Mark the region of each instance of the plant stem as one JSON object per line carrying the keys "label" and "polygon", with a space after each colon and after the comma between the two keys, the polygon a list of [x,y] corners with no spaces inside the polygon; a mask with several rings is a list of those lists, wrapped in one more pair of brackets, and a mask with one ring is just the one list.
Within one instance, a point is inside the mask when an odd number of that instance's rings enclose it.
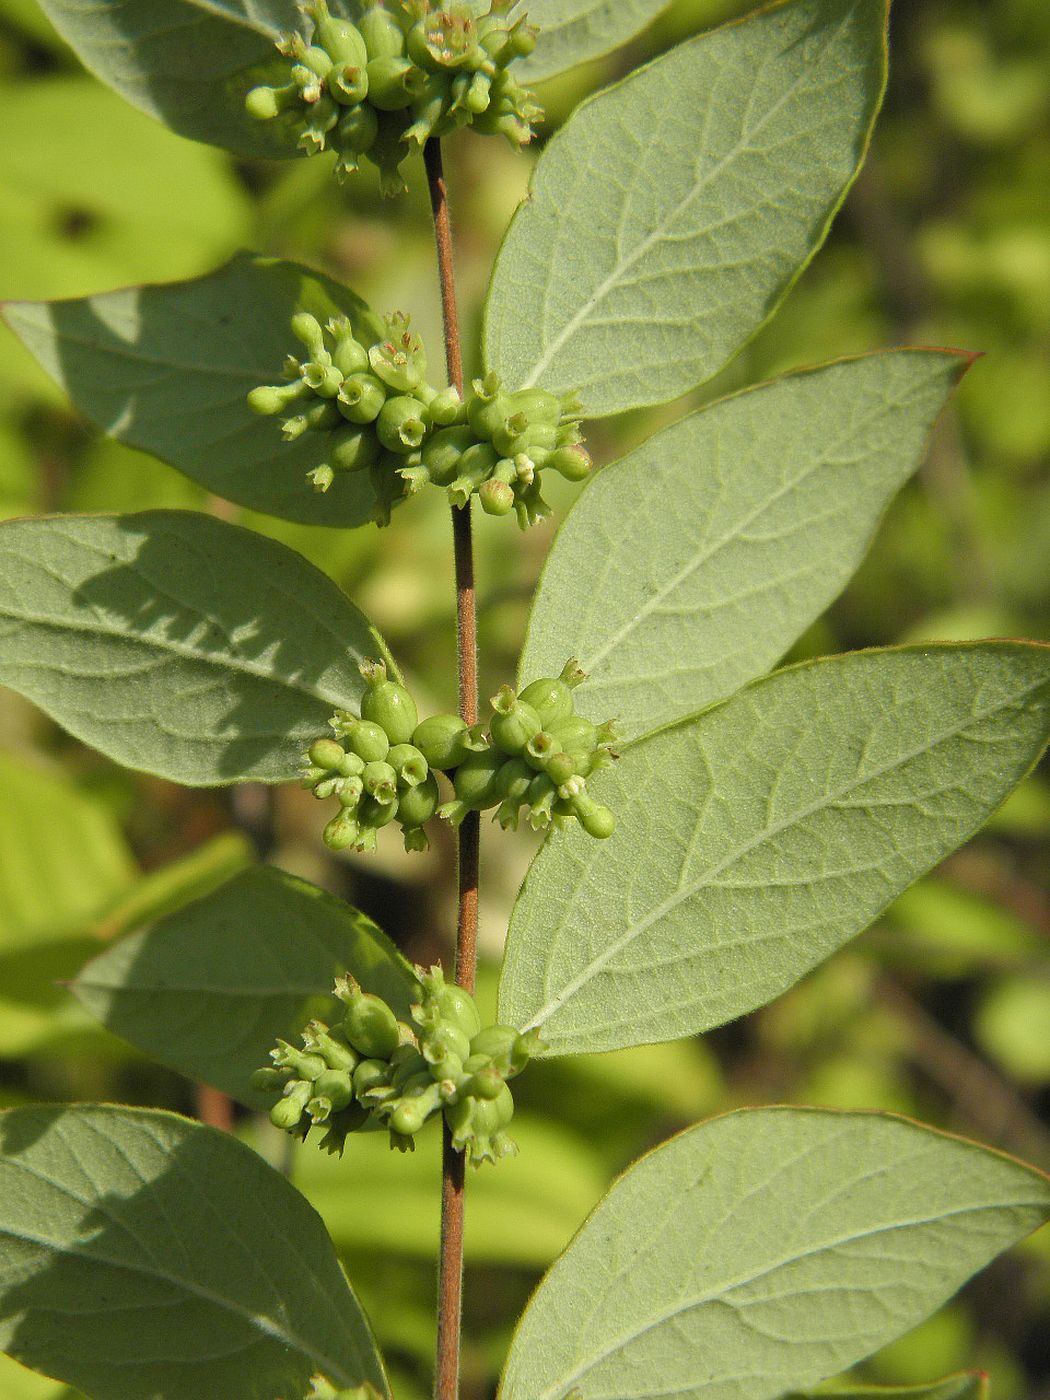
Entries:
{"label": "plant stem", "polygon": [[[462,1297],[465,1155],[453,1149],[449,1129],[443,1121],[441,1236],[438,1284],[438,1321],[435,1378],[435,1400],[458,1400],[459,1367]],[[457,610],[458,681],[460,714],[469,725],[477,722],[478,714],[477,636],[471,507],[470,500],[465,507],[452,507]],[[451,227],[439,139],[429,139],[423,150],[433,216],[444,327],[447,371],[450,384],[463,394],[463,369],[453,265]],[[478,900],[480,816],[471,811],[458,829],[458,913],[454,979],[472,993],[475,985]]]}

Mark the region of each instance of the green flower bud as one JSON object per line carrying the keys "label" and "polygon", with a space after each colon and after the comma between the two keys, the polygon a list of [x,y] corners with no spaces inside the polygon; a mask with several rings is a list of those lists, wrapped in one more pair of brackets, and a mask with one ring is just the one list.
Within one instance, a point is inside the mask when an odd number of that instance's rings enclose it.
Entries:
{"label": "green flower bud", "polygon": [[342,745],[332,739],[322,738],[315,741],[311,746],[308,752],[310,761],[317,766],[326,770],[340,770],[346,755]]}
{"label": "green flower bud", "polygon": [[573,715],[574,705],[571,691],[586,677],[574,659],[568,662],[559,678],[541,678],[532,682],[521,691],[519,698],[536,710],[544,727],[549,729]]}
{"label": "green flower bud", "polygon": [[357,808],[364,790],[361,776],[355,775],[343,779],[337,791],[337,795],[341,806],[345,808]]}
{"label": "green flower bud", "polygon": [[367,66],[368,96],[369,103],[380,111],[393,112],[406,109],[424,94],[427,84],[427,75],[406,57],[388,56],[370,60]]}
{"label": "green flower bud", "polygon": [[317,1019],[308,1023],[303,1033],[304,1048],[309,1052],[320,1055],[330,1069],[351,1072],[356,1068],[360,1058],[346,1040],[339,1028],[330,1029]]}
{"label": "green flower bud", "polygon": [[334,482],[335,474],[331,466],[327,464],[323,464],[306,473],[306,478],[311,484],[316,492],[323,493],[327,492]]}
{"label": "green flower bud", "polygon": [[388,1060],[370,1058],[361,1061],[353,1072],[353,1089],[356,1100],[368,1107],[375,1101],[375,1095],[391,1088],[393,1070]]}
{"label": "green flower bud", "polygon": [[[429,437],[423,446],[421,456],[422,463],[427,469],[430,481],[437,485],[448,485],[459,473],[459,463],[463,455],[476,441],[473,431],[468,425],[456,425],[439,430]],[[436,401],[431,402],[431,412]]]}
{"label": "green flower bud", "polygon": [[471,750],[468,746],[468,729],[464,720],[456,714],[439,714],[426,719],[417,725],[411,737],[411,742],[422,754],[429,767],[444,771],[454,768],[461,764]]}
{"label": "green flower bud", "polygon": [[365,42],[369,59],[402,55],[405,47],[405,36],[401,28],[391,14],[379,5],[374,5],[363,13],[358,23],[358,27]]}
{"label": "green flower bud", "polygon": [[387,399],[376,421],[376,432],[381,443],[389,450],[398,454],[407,454],[419,448],[427,435],[428,425],[428,412],[421,400],[405,395],[398,395]]}
{"label": "green flower bud", "polygon": [[337,405],[341,414],[349,421],[360,424],[372,423],[378,416],[387,398],[386,388],[380,380],[370,373],[358,372],[345,378],[338,393]]}
{"label": "green flower bud", "polygon": [[425,781],[429,774],[429,767],[423,754],[412,743],[402,743],[392,747],[387,757],[387,761],[396,772],[399,789],[413,788]]}
{"label": "green flower bud", "polygon": [[473,395],[468,401],[468,421],[478,438],[490,440],[503,427],[513,411],[510,396],[500,391],[500,381],[497,375],[491,373],[484,380],[473,380]]}
{"label": "green flower bud", "polygon": [[482,483],[478,490],[478,495],[482,508],[488,515],[501,516],[508,514],[514,507],[514,494],[512,489],[508,484],[496,479],[491,479]]}
{"label": "green flower bud", "polygon": [[571,445],[558,448],[549,458],[546,465],[557,471],[569,481],[581,481],[591,472],[593,464],[591,457],[582,445]]}
{"label": "green flower bud", "polygon": [[405,828],[422,827],[436,812],[439,800],[439,792],[436,780],[431,773],[422,783],[399,792],[397,817]]}
{"label": "green flower bud", "polygon": [[449,499],[453,505],[461,508],[467,505],[471,496],[485,480],[491,476],[499,460],[497,453],[489,442],[479,442],[467,449],[462,455],[457,466],[457,475],[448,488]]}
{"label": "green flower bud", "polygon": [[278,1039],[275,1048],[269,1053],[276,1066],[290,1068],[302,1080],[313,1081],[328,1068],[324,1060],[320,1055],[308,1054],[298,1049],[283,1039]]}
{"label": "green flower bud", "polygon": [[376,761],[366,765],[362,777],[364,789],[370,796],[383,805],[387,805],[395,801],[397,796],[397,772],[387,761]]}
{"label": "green flower bud", "polygon": [[550,753],[545,761],[543,770],[554,784],[559,787],[577,775],[577,759],[571,754],[561,750]]}
{"label": "green flower bud", "polygon": [[361,670],[368,688],[361,702],[362,719],[380,725],[392,745],[404,745],[411,741],[418,724],[418,712],[413,698],[404,686],[387,679],[387,670],[384,661],[363,663]]}
{"label": "green flower bud", "polygon": [[276,1127],[288,1132],[294,1131],[298,1126],[303,1112],[312,1094],[312,1083],[298,1080],[290,1093],[280,1099],[270,1110],[270,1119]]}
{"label": "green flower bud", "polygon": [[335,995],[348,1006],[342,1025],[343,1033],[354,1049],[367,1058],[389,1058],[401,1043],[396,1016],[388,1004],[376,995],[364,992],[356,981],[347,975],[336,980]]}
{"label": "green flower bud", "polygon": [[249,392],[247,402],[252,411],[263,416],[271,416],[286,410],[290,405],[309,396],[309,387],[300,379],[290,384],[278,386],[260,386]]}
{"label": "green flower bud", "polygon": [[422,1044],[422,1053],[425,1060],[431,1065],[445,1062],[454,1056],[460,1068],[471,1052],[471,1040],[456,1022],[442,1020],[424,1038]]}
{"label": "green flower bud", "polygon": [[351,749],[366,763],[385,760],[390,749],[390,740],[384,727],[368,718],[356,721],[348,730],[348,738]]}
{"label": "green flower bud", "polygon": [[531,706],[518,699],[510,685],[504,685],[490,701],[495,712],[489,725],[494,745],[505,754],[516,756],[521,754],[529,740],[539,733],[542,726],[538,715]]}
{"label": "green flower bud", "polygon": [[[369,105],[364,104],[344,110],[336,129],[335,140],[344,158],[349,154],[359,154],[369,151],[376,141],[379,130],[379,122],[376,114]],[[368,366],[363,364],[362,369]]]}
{"label": "green flower bud", "polygon": [[358,29],[349,21],[332,17],[324,0],[310,0],[302,9],[314,21],[314,40],[324,48],[334,63],[363,63],[367,62],[368,56],[364,38]]}
{"label": "green flower bud", "polygon": [[527,819],[530,826],[535,830],[539,830],[550,824],[553,811],[553,804],[557,795],[557,789],[550,779],[543,773],[538,773],[530,785],[528,797],[530,805]]}
{"label": "green flower bud", "polygon": [[250,1086],[259,1093],[282,1092],[289,1078],[289,1070],[272,1067],[264,1067],[254,1071],[250,1078]]}
{"label": "green flower bud", "polygon": [[504,829],[517,829],[519,809],[526,798],[535,772],[522,758],[510,758],[502,765],[497,778],[497,792],[502,800],[495,817]]}
{"label": "green flower bud", "polygon": [[291,322],[291,329],[296,338],[304,344],[310,353],[312,358],[316,359],[327,354],[324,343],[323,329],[320,322],[310,313],[302,311],[293,315]]}
{"label": "green flower bud", "polygon": [[450,387],[436,393],[428,405],[433,422],[441,427],[462,423],[466,413],[466,407],[457,389]]}
{"label": "green flower bud", "polygon": [[343,377],[330,361],[327,352],[322,360],[314,360],[304,363],[301,370],[303,383],[320,397],[330,399],[337,395],[342,384]]}
{"label": "green flower bud", "polygon": [[358,819],[362,828],[372,828],[372,835],[368,842],[367,847],[359,845],[357,849],[375,849],[375,832],[382,827],[395,819],[399,810],[399,800],[396,794],[388,801],[369,795],[362,798],[358,811]]}
{"label": "green flower bud", "polygon": [[260,86],[250,89],[245,98],[245,109],[248,115],[257,120],[269,120],[290,109],[299,105],[301,99],[297,85],[291,84],[282,87]]}
{"label": "green flower bud", "polygon": [[496,803],[498,799],[496,783],[497,775],[504,761],[504,755],[497,750],[469,753],[456,770],[454,777],[454,787],[457,799],[471,810],[481,810]]}
{"label": "green flower bud", "polygon": [[367,349],[356,339],[349,318],[345,317],[332,317],[326,328],[333,341],[332,362],[344,377],[368,370]]}
{"label": "green flower bud", "polygon": [[294,441],[306,431],[326,431],[340,424],[340,417],[334,404],[328,400],[321,399],[313,402],[300,413],[284,420],[282,427],[282,436],[285,441]]}
{"label": "green flower bud", "polygon": [[505,1086],[503,1076],[491,1061],[484,1067],[477,1070],[471,1075],[467,1085],[467,1093],[474,1098],[482,1100],[490,1100],[498,1098]]}
{"label": "green flower bud", "polygon": [[328,135],[338,123],[341,109],[330,97],[324,95],[313,101],[309,109],[305,126],[298,140],[298,146],[308,154],[317,154],[326,148]]}
{"label": "green flower bud", "polygon": [[329,448],[330,463],[335,470],[343,472],[360,471],[373,465],[379,455],[379,446],[370,428],[346,423],[334,433]]}
{"label": "green flower bud", "polygon": [[548,733],[541,730],[531,736],[525,744],[522,752],[525,759],[537,772],[543,772],[552,756],[562,751],[562,745]]}
{"label": "green flower bud", "polygon": [[402,315],[395,315],[387,319],[390,338],[370,346],[369,359],[373,372],[385,384],[402,395],[417,390],[425,382],[426,358],[421,340],[409,330],[409,317]]}
{"label": "green flower bud", "polygon": [[471,1040],[471,1054],[488,1054],[499,1073],[506,1078],[514,1077],[524,1069],[533,1053],[541,1047],[539,1031],[532,1031],[524,1035],[511,1026],[496,1024],[484,1028]]}
{"label": "green flower bud", "polygon": [[334,1111],[340,1110],[348,1106],[353,1096],[353,1083],[351,1074],[343,1070],[329,1069],[314,1082],[312,1098],[308,1101],[307,1110],[315,1122],[323,1121]]}
{"label": "green flower bud", "polygon": [[419,1013],[415,1016],[418,1024],[435,1027],[442,1021],[450,1023],[459,1028],[469,1039],[476,1035],[481,1027],[480,1015],[475,1001],[471,994],[457,984],[446,982],[441,968],[436,966],[426,971],[419,970],[420,981],[423,989],[423,998]]}
{"label": "green flower bud", "polygon": [[368,91],[368,80],[366,66],[347,63],[335,66],[327,78],[327,89],[334,101],[344,108],[355,107],[365,101]]}
{"label": "green flower bud", "polygon": [[584,791],[569,798],[567,803],[583,828],[589,835],[597,839],[605,839],[612,835],[615,829],[615,815],[609,808],[597,803]]}
{"label": "green flower bud", "polygon": [[345,808],[328,822],[322,834],[323,843],[334,852],[347,849],[354,845],[359,836],[359,825],[351,810]]}

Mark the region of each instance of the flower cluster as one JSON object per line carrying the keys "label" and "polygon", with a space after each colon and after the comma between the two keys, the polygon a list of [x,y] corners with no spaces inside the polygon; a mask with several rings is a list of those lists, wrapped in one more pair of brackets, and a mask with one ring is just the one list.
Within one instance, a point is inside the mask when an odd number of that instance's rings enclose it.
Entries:
{"label": "flower cluster", "polygon": [[427,141],[469,124],[482,133],[503,135],[515,146],[525,145],[533,136],[532,125],[542,114],[531,93],[518,83],[507,66],[534,49],[537,32],[522,19],[508,20],[514,0],[496,0],[479,14],[479,5],[458,0],[433,8],[428,0],[404,0],[388,9],[380,2],[365,8],[356,23],[331,16],[325,0],[308,0],[300,8],[313,27],[308,37],[298,32],[283,36],[277,46],[286,63],[285,82],[254,87],[244,99],[248,115],[260,120],[285,119],[301,150],[311,155],[331,148],[337,152],[336,177],[344,181],[365,157],[379,169],[382,194],[393,197],[406,189],[399,167],[404,158]]}
{"label": "flower cluster", "polygon": [[[575,818],[589,835],[601,839],[613,834],[616,819],[610,809],[596,802],[587,791],[587,778],[615,760],[613,721],[598,725],[574,712],[573,688],[586,677],[572,659],[558,677],[538,678],[517,695],[506,685],[492,698],[493,714],[487,733],[483,725],[468,726],[458,715],[442,713],[419,722],[416,705],[405,687],[389,679],[383,661],[365,662],[361,669],[368,685],[358,715],[340,709],[329,722],[336,738],[318,738],[305,755],[301,783],[319,799],[338,798],[339,810],[325,826],[323,841],[332,849],[374,850],[378,829],[397,819],[408,851],[428,848],[424,824],[436,813],[458,826],[468,811],[496,808],[495,817],[504,828],[516,828],[522,807],[532,828],[561,827]],[[446,773],[452,781],[456,797],[440,806],[436,772]]]}
{"label": "flower cluster", "polygon": [[504,828],[516,828],[522,807],[526,808],[526,820],[536,830],[552,824],[558,828],[575,818],[589,835],[602,840],[612,835],[616,818],[609,808],[597,803],[587,791],[587,779],[617,757],[609,746],[615,737],[613,721],[598,725],[576,713],[572,691],[586,677],[574,659],[569,661],[558,678],[546,677],[532,682],[517,695],[507,684],[490,700],[493,708],[488,747],[468,755],[454,773],[455,798],[438,809],[439,814],[458,826],[468,811],[496,808],[496,818]]}
{"label": "flower cluster", "polygon": [[429,1119],[443,1112],[455,1146],[474,1166],[517,1152],[506,1131],[515,1109],[509,1084],[540,1046],[538,1031],[521,1034],[512,1027],[497,1024],[483,1028],[475,1000],[463,987],[446,983],[440,966],[417,970],[422,997],[411,1009],[412,1024],[401,1022],[383,998],[364,991],[350,975],[338,978],[333,992],[347,1008],[341,1024],[331,1027],[314,1020],[303,1030],[301,1050],[280,1039],[271,1054],[273,1066],[255,1071],[251,1085],[260,1092],[281,1092],[269,1115],[276,1126],[304,1140],[314,1125],[325,1125],[321,1147],[342,1154],[347,1134],[377,1125],[388,1129],[391,1146],[403,1151],[413,1150],[415,1136]]}
{"label": "flower cluster", "polygon": [[307,475],[317,491],[327,491],[338,473],[368,470],[376,500],[375,521],[387,524],[393,503],[431,483],[446,489],[451,504],[464,507],[475,493],[487,514],[502,515],[514,510],[523,529],[550,513],[540,493],[540,473],[549,467],[573,482],[586,477],[593,463],[582,444],[578,400],[572,395],[561,398],[539,388],[507,392],[495,372],[473,382],[471,393],[464,401],[455,389],[438,390],[426,382],[426,354],[420,338],[410,330],[409,317],[397,312],[386,319],[387,337],[365,346],[346,317],[333,318],[324,327],[310,312],[296,312],[290,330],[307,349],[308,358],[286,357],[284,384],[259,386],[248,393],[248,406],[261,415],[283,415],[284,439],[292,441],[308,430],[328,434],[327,461]]}

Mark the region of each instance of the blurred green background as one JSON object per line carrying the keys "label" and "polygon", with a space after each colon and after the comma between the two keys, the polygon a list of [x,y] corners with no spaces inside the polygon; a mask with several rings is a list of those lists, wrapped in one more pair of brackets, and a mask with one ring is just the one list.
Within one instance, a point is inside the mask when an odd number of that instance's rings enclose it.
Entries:
{"label": "blurred green background", "polygon": [[[927,463],[893,506],[861,574],[792,653],[801,656],[908,639],[1050,634],[1050,9],[1043,0],[896,0],[891,87],[870,158],[827,244],[771,326],[693,403],[795,366],[884,345],[925,342],[984,351],[935,435]],[[645,1148],[697,1118],[745,1103],[790,1102],[889,1108],[971,1135],[1050,1169],[1050,785],[1044,772],[1024,784],[983,834],[895,904],[875,928],[767,1010],[699,1040],[535,1067],[520,1083],[519,1157],[470,1180],[464,1396],[490,1396],[514,1321],[536,1280],[616,1173]],[[223,1106],[97,1029],[56,983],[74,972],[100,943],[209,888],[258,855],[344,895],[373,915],[418,962],[441,955],[452,923],[452,841],[442,828],[428,856],[406,858],[392,837],[374,858],[331,859],[319,842],[318,808],[298,788],[197,792],[122,771],[68,739],[21,699],[0,690],[0,1104],[95,1097],[221,1116]],[[240,245],[300,259],[344,278],[382,310],[409,309],[438,360],[439,320],[426,196],[417,167],[409,199],[383,206],[367,177],[341,193],[323,160],[253,165],[173,137],[86,76],[31,0],[0,0],[0,299],[62,297],[206,272]],[[388,530],[341,533],[284,524],[217,501],[161,463],[91,434],[0,326],[0,513],[180,507],[211,510],[293,544],[336,579],[387,635],[426,711],[454,703],[450,530],[440,499],[414,498]],[[307,1147],[288,1165],[267,1123],[236,1123],[321,1209],[378,1332],[399,1400],[429,1393],[438,1185],[437,1133],[412,1157],[392,1159],[376,1136],[337,1163]],[[871,1379],[904,1384],[975,1363],[990,1370],[996,1400],[1050,1398],[1050,1230],[986,1272],[941,1314],[862,1368]],[[488,268],[535,159],[467,134],[447,144],[466,330],[476,330]],[[534,581],[551,537],[478,517],[483,696],[513,673]],[[544,89],[549,133],[584,95],[681,38],[749,8],[736,0],[678,0],[628,49]],[[490,1000],[507,913],[533,847],[529,839],[484,833],[483,992]],[[689,404],[600,424],[589,438],[599,463],[610,461]],[[70,1393],[0,1359],[0,1394],[12,1400],[69,1400]],[[553,501],[560,517],[573,498],[568,486]]]}

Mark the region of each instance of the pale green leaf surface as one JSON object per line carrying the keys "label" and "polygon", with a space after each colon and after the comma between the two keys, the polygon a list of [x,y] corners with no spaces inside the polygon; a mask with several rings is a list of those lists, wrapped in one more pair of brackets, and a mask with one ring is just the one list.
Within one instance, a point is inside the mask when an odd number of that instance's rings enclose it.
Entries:
{"label": "pale green leaf surface", "polygon": [[522,681],[559,672],[568,657],[578,657],[589,678],[577,693],[581,710],[599,721],[615,715],[621,736],[631,740],[727,696],[773,664],[834,598],[858,566],[889,500],[918,465],[934,419],[970,360],[956,353],[918,350],[871,355],[792,375],[727,398],[657,433],[628,456],[600,472],[575,503],[556,537],[534,600],[520,670]]}
{"label": "pale green leaf surface", "polygon": [[598,843],[574,828],[550,837],[533,860],[512,915],[499,998],[500,1019],[523,1028],[539,1025],[552,1054],[596,1051],[701,1032],[765,1004],[872,922],[900,891],[970,836],[1039,757],[1050,732],[1050,648],[1036,644],[995,642],[863,652],[804,664],[768,676],[701,715],[629,745],[616,765],[593,781],[594,794],[618,815],[614,836]]}
{"label": "pale green leaf surface", "polygon": [[518,80],[526,84],[545,80],[618,48],[647,26],[668,4],[670,0],[527,0],[527,18],[539,31],[536,48],[530,56],[516,63],[513,71]]}
{"label": "pale green leaf surface", "polygon": [[557,393],[578,389],[589,417],[670,400],[715,374],[770,315],[822,240],[864,154],[885,80],[886,0],[792,0],[688,41],[582,105],[547,147],[536,167],[529,196],[510,226],[493,273],[485,319],[485,360],[515,387],[538,384]]}
{"label": "pale green leaf surface", "polygon": [[355,706],[364,690],[357,660],[386,654],[380,637],[333,583],[296,553],[256,533],[192,512],[157,511],[122,517],[56,517],[11,521],[0,526],[0,680],[33,701],[77,737],[123,764],[188,784],[219,784],[248,779],[277,782],[295,776],[305,745],[325,731],[334,706]]}
{"label": "pale green leaf surface", "polygon": [[85,794],[61,772],[0,752],[0,853],[0,953],[5,954],[23,947],[80,932],[116,898],[126,893],[136,879],[136,866],[118,824],[100,801]]}
{"label": "pale green leaf surface", "polygon": [[283,1177],[231,1136],[167,1113],[102,1106],[11,1109],[0,1116],[0,1347],[25,1364],[81,1388],[95,1400],[140,1400],[147,1394],[178,1400],[270,1400],[304,1394],[311,1373],[320,1370],[344,1386],[368,1381],[387,1394],[383,1371],[366,1322],[317,1215]]}
{"label": "pale green leaf surface", "polygon": [[24,1368],[8,1356],[0,1355],[0,1392],[6,1400],[83,1400],[83,1396],[63,1385]]}
{"label": "pale green leaf surface", "polygon": [[99,4],[97,0],[40,0],[46,14],[89,69],[129,101],[183,136],[227,147],[242,155],[267,157],[298,154],[279,124],[255,121],[244,112],[244,96],[251,87],[271,76],[278,31],[296,28],[299,17],[293,0],[124,0]]}
{"label": "pale green leaf surface", "polygon": [[12,302],[3,308],[6,321],[52,377],[68,392],[75,406],[105,432],[170,463],[218,495],[270,514],[311,524],[359,525],[369,520],[375,499],[366,473],[342,473],[327,493],[317,494],[305,474],[325,460],[329,434],[307,431],[294,443],[284,443],[277,419],[257,416],[247,407],[247,393],[257,385],[280,383],[285,357],[300,347],[288,327],[295,311],[306,308],[322,319],[344,313],[373,341],[385,334],[382,324],[352,292],[295,264],[242,253],[215,272],[188,282],[125,289],[83,299],[50,303]]}
{"label": "pale green leaf surface", "polygon": [[973,1272],[1050,1217],[1050,1181],[1031,1167],[908,1121],[887,1116],[787,1108],[741,1111],[688,1130],[643,1158],[618,1181],[535,1292],[514,1338],[501,1389],[502,1400],[560,1400],[576,1388],[589,1400],[631,1400],[658,1396],[721,1400],[769,1400],[845,1369],[905,1331],[947,1299]]}
{"label": "pale green leaf surface", "polygon": [[243,872],[210,894],[168,916],[149,929],[125,937],[86,965],[71,985],[71,991],[110,1031],[127,1039],[152,1058],[257,1108],[270,1107],[274,1096],[256,1094],[248,1084],[252,1071],[269,1063],[268,1053],[279,1036],[295,1042],[306,1021],[316,1015],[330,1023],[342,1014],[331,989],[336,976],[349,970],[367,990],[382,995],[405,1021],[418,990],[413,972],[381,930],[368,917],[318,888],[274,868],[261,865]]}
{"label": "pale green leaf surface", "polygon": [[886,1386],[868,1385],[861,1382],[835,1381],[804,1392],[793,1392],[783,1400],[987,1400],[987,1377],[981,1372],[962,1373],[925,1384],[898,1386]]}

